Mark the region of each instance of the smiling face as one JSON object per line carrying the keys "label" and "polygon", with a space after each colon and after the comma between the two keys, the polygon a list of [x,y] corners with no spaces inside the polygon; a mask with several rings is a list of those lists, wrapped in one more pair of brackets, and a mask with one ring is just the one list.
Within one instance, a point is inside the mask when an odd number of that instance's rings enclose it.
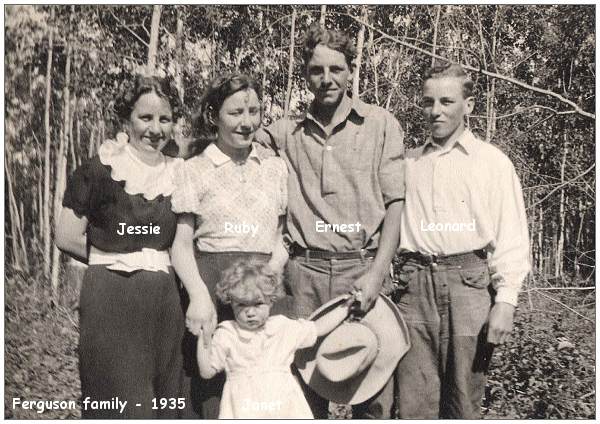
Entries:
{"label": "smiling face", "polygon": [[346,91],[348,83],[352,78],[352,71],[347,62],[343,53],[332,49],[320,43],[314,48],[312,56],[306,64],[306,79],[309,90],[314,94],[316,103],[321,106],[330,107],[339,105]]}
{"label": "smiling face", "polygon": [[168,101],[153,92],[149,92],[139,97],[132,110],[129,121],[126,126],[129,137],[130,145],[140,152],[147,153],[153,153],[160,152],[171,138],[173,126],[172,110]]}
{"label": "smiling face", "polygon": [[472,112],[474,104],[473,97],[464,98],[463,93],[463,79],[455,77],[428,78],[424,84],[422,101],[424,117],[430,128],[434,141],[440,145],[445,145],[448,140],[453,139],[462,133],[464,129],[464,117]]}
{"label": "smiling face", "polygon": [[255,134],[261,123],[261,113],[260,102],[254,89],[248,89],[239,91],[226,98],[220,109],[215,123],[217,127],[217,146],[225,153],[231,157],[239,157],[241,149],[248,152]]}
{"label": "smiling face", "polygon": [[232,300],[231,305],[234,313],[235,319],[241,328],[252,331],[257,330],[263,327],[270,314],[271,304],[262,299],[253,299],[255,300],[239,301]]}

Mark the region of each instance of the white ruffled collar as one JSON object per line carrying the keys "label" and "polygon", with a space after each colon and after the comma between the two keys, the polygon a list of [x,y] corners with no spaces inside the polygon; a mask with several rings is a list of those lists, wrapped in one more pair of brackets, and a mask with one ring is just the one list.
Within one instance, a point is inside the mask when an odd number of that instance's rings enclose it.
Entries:
{"label": "white ruffled collar", "polygon": [[114,140],[105,140],[98,150],[99,159],[102,164],[111,167],[111,178],[117,182],[125,181],[124,191],[130,195],[141,195],[147,200],[152,200],[161,195],[166,197],[171,195],[175,188],[174,181],[174,167],[183,162],[183,159],[167,157],[161,154],[161,159],[158,164],[153,166],[145,163],[136,156],[128,142],[128,136],[124,133],[118,133]]}

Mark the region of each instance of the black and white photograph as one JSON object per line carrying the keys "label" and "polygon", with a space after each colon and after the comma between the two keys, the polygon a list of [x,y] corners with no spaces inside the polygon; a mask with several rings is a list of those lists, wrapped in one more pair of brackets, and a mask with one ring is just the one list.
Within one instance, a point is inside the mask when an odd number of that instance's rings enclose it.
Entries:
{"label": "black and white photograph", "polygon": [[595,288],[596,150],[596,3],[575,4],[45,4],[4,4],[4,418],[21,420],[96,419],[596,419],[596,292]]}

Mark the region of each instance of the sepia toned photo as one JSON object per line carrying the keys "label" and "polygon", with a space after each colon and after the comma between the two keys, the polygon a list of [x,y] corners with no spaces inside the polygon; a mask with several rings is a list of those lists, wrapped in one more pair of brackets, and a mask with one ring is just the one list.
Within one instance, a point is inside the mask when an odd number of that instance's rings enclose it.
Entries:
{"label": "sepia toned photo", "polygon": [[243,5],[11,5],[4,5],[5,156],[4,419],[596,419],[595,124],[596,8],[595,4]]}

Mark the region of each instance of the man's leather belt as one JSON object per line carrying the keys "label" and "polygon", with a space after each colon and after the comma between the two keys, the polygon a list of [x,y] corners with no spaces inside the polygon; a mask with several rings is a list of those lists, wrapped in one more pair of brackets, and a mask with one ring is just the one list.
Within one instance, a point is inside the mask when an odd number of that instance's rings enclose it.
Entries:
{"label": "man's leather belt", "polygon": [[290,245],[290,256],[299,257],[303,257],[307,259],[323,259],[327,260],[334,259],[342,260],[351,259],[361,259],[374,257],[376,255],[377,249],[362,249],[357,251],[335,252],[316,250],[309,250],[297,244]]}
{"label": "man's leather belt", "polygon": [[404,252],[399,255],[400,259],[404,261],[410,260],[414,260],[423,265],[427,266],[436,264],[437,265],[446,265],[453,266],[464,265],[470,263],[475,263],[485,261],[487,258],[487,254],[485,250],[480,249],[474,251],[449,255],[431,255],[418,252]]}

